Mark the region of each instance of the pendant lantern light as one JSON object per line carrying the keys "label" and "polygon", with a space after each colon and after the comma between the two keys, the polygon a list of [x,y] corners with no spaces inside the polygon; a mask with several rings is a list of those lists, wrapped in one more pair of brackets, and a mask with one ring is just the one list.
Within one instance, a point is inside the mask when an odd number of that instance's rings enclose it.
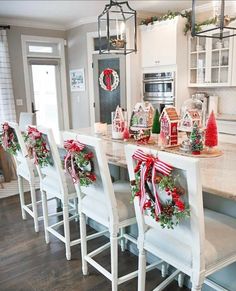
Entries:
{"label": "pendant lantern light", "polygon": [[126,55],[137,51],[137,26],[136,11],[130,7],[129,3],[126,1],[119,2],[114,0],[110,0],[110,3],[106,5],[102,13],[98,17],[98,25],[99,47],[99,54],[122,54]]}
{"label": "pendant lantern light", "polygon": [[[201,6],[201,0],[192,0],[192,28],[191,32],[192,36],[207,37],[213,38],[222,39],[236,35],[236,24],[232,24],[236,19],[236,7],[234,1],[227,1],[232,3],[226,3],[225,0],[213,0],[210,4],[211,8],[209,5]],[[207,25],[204,27],[203,25]],[[231,6],[234,5],[234,7]]]}

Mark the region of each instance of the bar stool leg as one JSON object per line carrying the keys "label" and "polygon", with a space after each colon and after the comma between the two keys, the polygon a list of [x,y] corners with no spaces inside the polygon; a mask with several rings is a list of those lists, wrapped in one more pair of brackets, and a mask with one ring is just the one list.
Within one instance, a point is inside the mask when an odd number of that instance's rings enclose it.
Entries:
{"label": "bar stool leg", "polygon": [[167,276],[168,272],[169,265],[167,263],[163,263],[161,266],[161,273],[163,278]]}
{"label": "bar stool leg", "polygon": [[87,237],[86,230],[86,218],[85,214],[81,213],[80,216],[80,224],[81,242],[81,249],[82,265],[82,269],[83,275],[87,275],[88,273],[88,264],[85,258],[87,255],[87,244],[86,235]]}
{"label": "bar stool leg", "polygon": [[184,283],[184,277],[185,277],[184,273],[180,273],[178,276],[178,285],[181,289],[183,287]]}
{"label": "bar stool leg", "polygon": [[121,240],[120,245],[121,243],[121,249],[123,253],[127,248],[127,241],[124,237],[125,232],[125,228],[121,228],[120,231]]}
{"label": "bar stool leg", "polygon": [[204,282],[204,277],[205,279],[204,273],[200,274],[197,274],[193,275],[192,282],[192,286],[191,291],[200,291],[202,290],[202,286]]}
{"label": "bar stool leg", "polygon": [[23,220],[26,220],[26,213],[23,207],[24,206],[25,206],[24,190],[23,187],[23,179],[22,177],[18,175],[18,182],[19,192],[20,200],[21,208],[22,216]]}
{"label": "bar stool leg", "polygon": [[112,291],[117,291],[118,289],[118,239],[117,232],[114,230],[112,230],[110,234],[111,253],[111,265],[112,283]]}
{"label": "bar stool leg", "polygon": [[32,206],[33,216],[34,222],[35,232],[39,232],[38,217],[38,213],[36,200],[35,185],[31,184],[30,183],[31,199]]}
{"label": "bar stool leg", "polygon": [[139,254],[138,269],[138,291],[145,291],[146,272],[146,253],[144,249],[140,249],[142,250],[139,250]]}
{"label": "bar stool leg", "polygon": [[[79,215],[78,214],[78,198],[74,198],[75,214]],[[78,222],[79,218],[78,219],[78,215],[75,219],[76,222]]]}
{"label": "bar stool leg", "polygon": [[66,252],[66,256],[67,260],[71,260],[71,256],[70,243],[70,234],[69,219],[68,202],[69,201],[64,201],[63,208],[63,212],[64,228],[65,244]]}
{"label": "bar stool leg", "polygon": [[45,240],[47,244],[48,244],[50,240],[49,240],[48,223],[48,210],[47,199],[47,195],[45,191],[42,191],[41,194],[42,201],[43,215],[44,226],[45,236]]}

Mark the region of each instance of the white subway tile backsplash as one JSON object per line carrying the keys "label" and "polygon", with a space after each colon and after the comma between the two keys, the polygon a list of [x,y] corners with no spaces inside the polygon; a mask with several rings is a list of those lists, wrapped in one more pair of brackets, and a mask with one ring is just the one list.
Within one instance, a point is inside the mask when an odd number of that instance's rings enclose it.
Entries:
{"label": "white subway tile backsplash", "polygon": [[197,91],[202,91],[207,92],[209,96],[214,95],[220,96],[219,97],[219,102],[218,109],[218,113],[225,114],[236,114],[236,87],[221,87],[223,88],[217,87],[219,88],[200,88],[195,90],[193,89],[191,90],[191,94],[192,94]]}

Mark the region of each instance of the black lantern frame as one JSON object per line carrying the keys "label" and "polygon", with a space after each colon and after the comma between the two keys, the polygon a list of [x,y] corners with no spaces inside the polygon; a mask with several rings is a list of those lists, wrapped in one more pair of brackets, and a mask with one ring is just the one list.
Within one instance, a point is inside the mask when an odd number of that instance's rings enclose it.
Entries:
{"label": "black lantern frame", "polygon": [[[117,2],[116,0],[110,0],[110,3],[105,5],[103,12],[98,16],[98,27],[99,49],[99,54],[121,54],[126,55],[137,51],[137,14],[135,10],[130,7],[128,1]],[[122,38],[118,36],[120,32],[116,31],[115,35],[116,36],[112,35],[111,23],[117,21],[117,18],[112,17],[113,14],[119,16],[119,21],[123,22],[125,29],[127,28],[126,25],[128,21],[132,20],[134,25],[133,30],[132,46],[129,46],[129,43],[131,43],[131,38],[127,40],[126,30]],[[105,23],[106,28],[105,29],[105,35],[102,34],[102,23]]]}
{"label": "black lantern frame", "polygon": [[[216,38],[222,40],[222,39],[234,36],[236,36],[236,27],[232,27],[227,25],[225,19],[225,14],[224,16],[225,10],[225,0],[219,0],[221,1],[220,8],[220,14],[218,17],[216,16],[218,19],[218,24],[216,24],[216,27],[207,29],[206,30],[196,31],[196,5],[197,0],[192,0],[192,8],[191,27],[191,33],[193,37],[197,36],[199,37],[203,37]],[[219,32],[219,36],[215,35],[212,35],[206,34],[212,31],[216,31],[217,29]],[[224,35],[224,31],[227,30],[235,31],[234,33],[226,35]]]}

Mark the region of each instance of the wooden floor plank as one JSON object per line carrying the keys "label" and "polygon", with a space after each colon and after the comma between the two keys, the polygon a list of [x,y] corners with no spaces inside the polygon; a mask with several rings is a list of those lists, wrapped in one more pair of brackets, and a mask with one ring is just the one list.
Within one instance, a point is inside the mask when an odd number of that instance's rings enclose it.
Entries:
{"label": "wooden floor plank", "polygon": [[[25,222],[21,218],[19,199],[17,195],[0,200],[0,291],[102,291],[111,291],[111,286],[110,282],[93,268],[89,265],[89,275],[84,277],[81,270],[80,245],[72,247],[72,261],[67,261],[65,257],[65,251],[64,244],[50,234],[50,245],[46,244],[44,238],[43,225],[40,221],[40,231],[37,235],[34,231],[33,220],[29,217]],[[119,274],[122,275],[137,268],[137,257],[127,251],[123,253],[119,251]],[[158,270],[154,270],[148,273],[147,277],[146,290],[152,290],[162,279]],[[137,278],[120,285],[119,291],[137,291]],[[98,256],[97,260],[104,266],[110,268],[109,257],[109,249]],[[89,250],[93,250],[99,245],[107,241],[107,237],[103,237],[89,243]],[[78,223],[72,221],[71,228],[72,238],[77,238],[79,235],[79,230]],[[173,282],[165,291],[170,291],[189,290],[186,288],[181,289],[177,287],[177,283]],[[88,233],[94,233],[93,228],[88,228]],[[50,208],[55,208],[56,204],[51,202]]]}

